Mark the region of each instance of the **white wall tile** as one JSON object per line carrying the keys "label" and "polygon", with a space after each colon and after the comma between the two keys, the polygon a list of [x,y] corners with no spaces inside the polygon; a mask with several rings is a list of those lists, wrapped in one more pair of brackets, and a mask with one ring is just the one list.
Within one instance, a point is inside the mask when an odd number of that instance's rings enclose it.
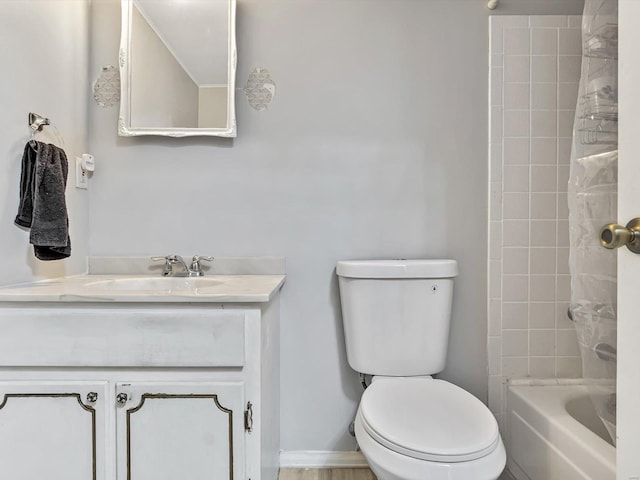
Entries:
{"label": "white wall tile", "polygon": [[556,360],[556,367],[557,369],[556,374],[558,378],[580,378],[582,375],[582,362],[580,357],[558,357]]}
{"label": "white wall tile", "polygon": [[556,372],[556,365],[555,357],[530,357],[529,362],[530,376],[534,378],[540,379],[555,378]]}
{"label": "white wall tile", "polygon": [[570,173],[570,169],[569,165],[559,165],[557,171],[558,172],[557,177],[558,182],[557,185],[557,192],[567,192],[568,188],[568,184]]}
{"label": "white wall tile", "polygon": [[530,55],[530,32],[529,28],[504,28],[504,52],[508,55]]}
{"label": "white wall tile", "polygon": [[528,301],[528,297],[529,277],[526,275],[504,275],[503,278],[502,297],[503,301],[513,302]]}
{"label": "white wall tile", "polygon": [[504,58],[504,82],[528,83],[530,80],[530,57],[527,55],[506,55]]}
{"label": "white wall tile", "polygon": [[[570,247],[569,240],[569,224],[568,220],[558,220],[557,233],[557,247]],[[559,203],[565,195],[561,193],[559,196]]]}
{"label": "white wall tile", "polygon": [[531,31],[531,51],[532,55],[555,55],[558,50],[558,29],[540,28],[533,28]]}
{"label": "white wall tile", "polygon": [[575,329],[569,330],[559,330],[555,331],[556,335],[557,351],[558,356],[580,356],[580,348],[578,342],[577,335]]}
{"label": "white wall tile", "polygon": [[[554,110],[535,110],[531,112],[531,137],[557,137],[557,112]],[[506,116],[505,118],[505,125],[506,123]],[[506,131],[506,124],[505,129]]]}
{"label": "white wall tile", "polygon": [[582,55],[562,55],[558,57],[558,81],[562,83],[577,83],[580,79],[582,60]]}
{"label": "white wall tile", "polygon": [[556,232],[557,220],[535,220],[530,222],[531,236],[530,243],[532,247],[555,247],[556,241]]}
{"label": "white wall tile", "polygon": [[508,378],[513,378],[524,377],[528,375],[528,357],[507,357],[503,356],[502,361],[502,375]]}
{"label": "white wall tile", "polygon": [[556,302],[531,302],[529,309],[529,328],[534,329],[550,329],[555,328],[556,324],[555,314],[556,308]]}
{"label": "white wall tile", "polygon": [[[503,220],[503,245],[507,247],[511,246],[514,247],[520,246],[525,247],[529,245],[529,221],[525,220]],[[553,222],[553,238],[555,243],[555,222]]]}
{"label": "white wall tile", "polygon": [[489,255],[490,259],[501,259],[502,243],[502,221],[490,221],[490,242]]}
{"label": "white wall tile", "polygon": [[530,278],[530,300],[535,302],[540,301],[554,301],[556,296],[556,287],[555,276],[549,275],[532,275]]}
{"label": "white wall tile", "polygon": [[537,165],[541,165],[545,164],[552,165],[557,165],[557,138],[533,138],[531,141],[531,163]]}
{"label": "white wall tile", "polygon": [[502,302],[502,329],[527,329],[528,327],[529,303],[525,301],[521,302]]}
{"label": "white wall tile", "polygon": [[491,118],[490,122],[491,136],[491,143],[498,143],[502,142],[503,134],[503,108],[500,106],[491,106]]}
{"label": "white wall tile", "polygon": [[529,218],[529,193],[504,193],[503,195],[502,218],[507,220],[512,219],[518,219],[525,220]]}
{"label": "white wall tile", "polygon": [[502,182],[502,163],[503,159],[502,150],[502,143],[492,143],[490,147],[491,165],[490,163],[491,182]]}
{"label": "white wall tile", "polygon": [[558,218],[563,219],[568,219],[569,217],[568,202],[567,193],[559,193],[558,196]]}
{"label": "white wall tile", "polygon": [[569,274],[569,264],[568,266],[569,258],[569,248],[561,247],[556,249],[557,255],[557,274]]}
{"label": "white wall tile", "polygon": [[488,339],[488,371],[489,375],[501,375],[501,358],[502,354],[501,349],[501,344],[502,338],[499,336],[490,336]]}
{"label": "white wall tile", "polygon": [[[530,112],[527,110],[504,110],[504,122],[503,129],[505,138],[508,137],[529,137],[530,131]],[[554,122],[555,120],[555,111],[554,114]],[[555,124],[554,126],[554,133],[555,131]]]}
{"label": "white wall tile", "polygon": [[558,86],[558,108],[563,109],[567,109],[571,110],[576,108],[577,102],[579,83],[559,83]]}
{"label": "white wall tile", "polygon": [[529,166],[511,165],[505,165],[503,173],[503,192],[529,192]]}
{"label": "white wall tile", "polygon": [[572,28],[570,29],[559,29],[558,46],[558,53],[562,55],[580,55],[582,50],[581,41],[581,30]]}
{"label": "white wall tile", "polygon": [[504,164],[506,165],[510,164],[529,165],[530,159],[530,138],[504,138],[503,149]]}
{"label": "white wall tile", "polygon": [[501,220],[502,216],[502,186],[501,182],[492,182],[490,185],[490,221],[497,221]]}
{"label": "white wall tile", "polygon": [[493,16],[490,18],[496,18],[495,25],[500,28],[506,28],[523,27],[521,28],[529,27],[529,21],[530,17],[525,15],[503,15],[501,16]]}
{"label": "white wall tile", "polygon": [[580,15],[571,15],[569,16],[568,17],[568,24],[569,28],[580,28],[582,27],[582,23],[583,17]]}
{"label": "white wall tile", "polygon": [[[506,83],[504,86],[504,108],[507,110],[511,109],[522,110],[528,110],[530,103],[530,85],[527,83]],[[502,86],[500,86],[501,90]]]}
{"label": "white wall tile", "polygon": [[573,130],[575,114],[575,111],[571,110],[559,110],[558,113],[558,138],[571,138],[573,135]]}
{"label": "white wall tile", "polygon": [[488,405],[490,409],[493,413],[501,413],[504,409],[503,393],[504,389],[502,378],[501,376],[489,376],[488,393]]}
{"label": "white wall tile", "polygon": [[531,193],[531,218],[536,220],[549,219],[556,219],[556,210],[557,206],[556,197],[557,197],[556,193]]}
{"label": "white wall tile", "polygon": [[563,165],[569,165],[571,156],[571,139],[567,138],[557,139],[558,145],[558,164]]}
{"label": "white wall tile", "polygon": [[529,248],[513,247],[511,248],[503,248],[502,260],[503,274],[520,274],[525,275],[529,273]]}
{"label": "white wall tile", "polygon": [[[566,201],[574,111],[577,101],[581,56],[579,31],[566,26],[580,26],[580,17],[554,16],[505,16],[491,22],[491,78],[492,130],[490,156],[491,207],[490,212],[489,281],[490,285],[488,354],[489,360],[490,403],[497,415],[504,416],[505,388],[501,378],[515,378],[530,375],[538,378],[577,377],[582,372],[573,324],[565,316],[571,289],[568,273],[568,212]],[[495,190],[499,185],[500,196]]]}
{"label": "white wall tile", "polygon": [[503,54],[503,26],[502,24],[503,20],[497,16],[491,16],[489,20],[490,22],[490,49],[491,53]]}
{"label": "white wall tile", "polygon": [[501,260],[490,260],[489,265],[489,295],[490,299],[500,299],[502,295],[502,285],[501,264]]}
{"label": "white wall tile", "polygon": [[555,356],[556,352],[556,333],[555,329],[548,329],[544,330],[529,330],[529,355],[534,356]]}
{"label": "white wall tile", "polygon": [[557,186],[557,166],[544,166],[536,165],[531,167],[531,192],[556,192]]}
{"label": "white wall tile", "polygon": [[574,329],[575,327],[574,323],[569,319],[568,314],[569,302],[557,302],[556,305],[556,329]]}
{"label": "white wall tile", "polygon": [[531,109],[556,110],[557,106],[557,84],[553,83],[533,83],[531,86]]}
{"label": "white wall tile", "polygon": [[556,248],[530,248],[530,255],[531,262],[530,271],[531,274],[556,274]]}
{"label": "white wall tile", "polygon": [[571,297],[570,284],[570,275],[558,275],[556,279],[556,299],[560,301],[570,301]]}
{"label": "white wall tile", "polygon": [[556,84],[558,73],[557,56],[535,56],[531,58],[531,82],[540,82]]}
{"label": "white wall tile", "polygon": [[491,88],[490,93],[492,106],[499,106],[503,105],[503,68],[491,68],[491,80],[490,78]]}
{"label": "white wall tile", "polygon": [[[560,15],[535,15],[529,17],[529,25],[532,27],[550,27],[562,28],[568,26],[568,16]],[[556,29],[552,29],[555,31]]]}
{"label": "white wall tile", "polygon": [[501,300],[497,299],[489,299],[489,325],[488,332],[489,336],[501,336],[502,320],[502,304]]}
{"label": "white wall tile", "polygon": [[502,330],[502,357],[517,356],[527,356],[529,349],[528,343],[529,335],[529,330]]}

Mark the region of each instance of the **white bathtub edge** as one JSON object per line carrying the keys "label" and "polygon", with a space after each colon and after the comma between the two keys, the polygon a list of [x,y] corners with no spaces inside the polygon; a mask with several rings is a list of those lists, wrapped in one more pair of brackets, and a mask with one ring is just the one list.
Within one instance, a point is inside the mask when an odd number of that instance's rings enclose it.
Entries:
{"label": "white bathtub edge", "polygon": [[552,380],[542,385],[528,383],[509,386],[507,396],[508,465],[519,480],[547,480],[554,478],[565,480],[615,480],[615,449],[572,417],[566,412],[565,405],[567,401],[585,395],[587,390],[581,384],[559,384]]}

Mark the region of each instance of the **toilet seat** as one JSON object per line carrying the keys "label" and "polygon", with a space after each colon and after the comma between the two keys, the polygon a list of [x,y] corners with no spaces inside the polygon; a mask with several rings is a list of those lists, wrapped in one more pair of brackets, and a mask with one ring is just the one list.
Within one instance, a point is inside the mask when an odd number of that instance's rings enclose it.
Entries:
{"label": "toilet seat", "polygon": [[379,379],[364,391],[358,413],[364,430],[377,442],[395,452],[422,460],[451,463],[471,461],[488,455],[495,450],[501,441],[496,420],[486,406],[471,394],[446,381],[421,378],[396,377]]}

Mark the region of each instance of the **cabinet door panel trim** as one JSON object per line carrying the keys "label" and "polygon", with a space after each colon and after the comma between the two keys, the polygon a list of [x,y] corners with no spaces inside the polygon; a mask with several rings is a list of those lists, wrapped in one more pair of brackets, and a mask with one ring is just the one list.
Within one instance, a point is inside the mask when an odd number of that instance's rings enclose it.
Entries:
{"label": "cabinet door panel trim", "polygon": [[14,393],[8,393],[4,395],[2,403],[0,403],[0,411],[4,408],[10,398],[75,398],[80,406],[86,411],[91,414],[92,436],[92,480],[97,480],[97,451],[96,416],[96,412],[94,408],[84,404],[79,393],[22,393],[18,394]]}
{"label": "cabinet door panel trim", "polygon": [[136,407],[127,410],[126,418],[127,464],[127,480],[131,480],[131,415],[139,411],[144,406],[146,399],[212,399],[219,410],[228,415],[228,429],[229,433],[228,437],[229,445],[229,480],[233,480],[233,467],[234,463],[233,452],[233,410],[225,408],[220,404],[217,394],[165,394],[161,393],[157,394],[143,393],[140,402]]}

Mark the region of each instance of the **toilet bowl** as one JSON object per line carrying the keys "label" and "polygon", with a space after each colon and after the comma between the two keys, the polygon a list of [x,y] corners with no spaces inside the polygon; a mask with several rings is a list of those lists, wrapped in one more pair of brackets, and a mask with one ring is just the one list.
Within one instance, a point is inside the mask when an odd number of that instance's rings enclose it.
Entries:
{"label": "toilet bowl", "polygon": [[441,380],[395,377],[374,381],[363,395],[355,421],[355,433],[360,447],[371,468],[379,480],[496,480],[503,470],[506,460],[505,450],[499,434],[496,420],[486,406],[471,394],[452,384]]}

